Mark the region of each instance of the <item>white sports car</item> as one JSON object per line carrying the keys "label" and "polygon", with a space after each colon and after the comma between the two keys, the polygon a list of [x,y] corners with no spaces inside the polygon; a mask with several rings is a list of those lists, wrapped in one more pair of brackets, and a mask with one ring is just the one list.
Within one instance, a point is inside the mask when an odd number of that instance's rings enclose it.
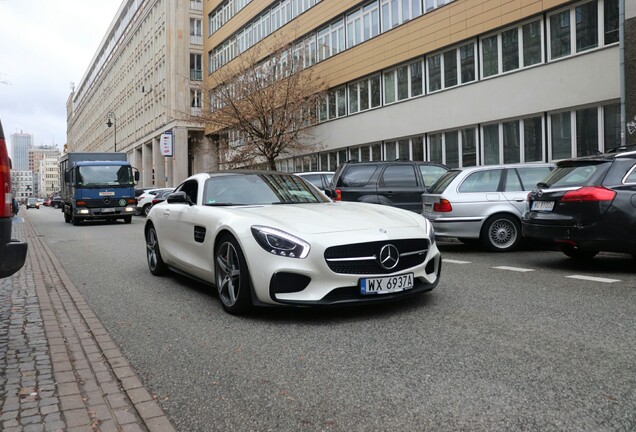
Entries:
{"label": "white sports car", "polygon": [[152,275],[160,275],[171,270],[216,286],[222,305],[227,312],[235,314],[244,312],[253,305],[328,305],[382,301],[413,295],[432,290],[439,282],[441,266],[441,255],[434,240],[434,229],[425,218],[416,213],[387,206],[348,202],[333,202],[312,185],[296,175],[267,171],[252,171],[242,170],[195,175],[187,179],[162,203],[153,206],[145,226],[148,265]]}

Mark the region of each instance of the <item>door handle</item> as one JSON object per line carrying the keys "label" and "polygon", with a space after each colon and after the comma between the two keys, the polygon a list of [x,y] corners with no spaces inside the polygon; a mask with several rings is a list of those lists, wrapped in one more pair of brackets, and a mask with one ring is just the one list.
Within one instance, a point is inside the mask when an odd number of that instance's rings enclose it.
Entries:
{"label": "door handle", "polygon": [[164,216],[168,216],[170,215],[170,211],[166,209],[163,210],[163,214]]}

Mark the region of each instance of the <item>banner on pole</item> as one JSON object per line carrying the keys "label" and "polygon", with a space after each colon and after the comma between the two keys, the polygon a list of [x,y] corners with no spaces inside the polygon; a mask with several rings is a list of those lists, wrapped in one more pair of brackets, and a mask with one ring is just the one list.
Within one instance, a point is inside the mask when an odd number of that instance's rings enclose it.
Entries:
{"label": "banner on pole", "polygon": [[173,134],[171,130],[163,133],[161,136],[160,142],[161,152],[164,157],[173,157]]}

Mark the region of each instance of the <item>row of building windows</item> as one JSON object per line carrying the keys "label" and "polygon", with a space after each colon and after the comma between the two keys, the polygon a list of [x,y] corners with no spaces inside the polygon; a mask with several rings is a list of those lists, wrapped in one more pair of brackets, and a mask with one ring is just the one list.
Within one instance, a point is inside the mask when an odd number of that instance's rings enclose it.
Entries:
{"label": "row of building windows", "polygon": [[[423,14],[449,3],[454,0],[373,0],[342,16],[317,31],[303,37],[299,43],[304,51],[305,68],[376,36]],[[271,7],[229,38],[221,45],[208,53],[209,74],[215,71],[255,44],[319,2],[321,0],[282,0]]]}
{"label": "row of building windows", "polygon": [[452,168],[485,165],[550,161],[595,154],[616,147],[620,142],[620,104],[612,103],[551,113],[538,114],[508,120],[403,138],[365,145],[340,149],[277,161],[278,170],[293,172],[320,170],[335,170],[337,166],[347,160],[372,161],[404,159],[442,163]]}
{"label": "row of building windows", "polygon": [[[549,15],[546,26],[542,17],[532,19],[522,24],[493,33],[472,41],[440,51],[337,88],[330,89],[319,109],[318,118],[320,122],[334,119],[411,98],[488,78],[544,63],[547,57],[551,61],[559,59],[565,55],[561,50],[555,58],[555,51],[551,50],[544,56],[544,34],[549,36],[551,46],[555,40],[555,28],[552,24],[554,16],[587,16],[588,19],[577,21],[576,30],[570,34],[570,44],[581,48],[567,54],[571,55],[618,42],[618,35],[614,30],[617,24],[618,0],[592,0]],[[578,25],[582,21],[592,21],[596,26]],[[595,36],[604,35],[600,42]],[[559,38],[560,44],[566,44],[565,40]],[[595,41],[583,44],[580,40]],[[589,18],[591,14],[597,18]]]}
{"label": "row of building windows", "polygon": [[208,15],[209,31],[209,36],[216,32],[240,11],[253,0],[227,0],[223,2]]}

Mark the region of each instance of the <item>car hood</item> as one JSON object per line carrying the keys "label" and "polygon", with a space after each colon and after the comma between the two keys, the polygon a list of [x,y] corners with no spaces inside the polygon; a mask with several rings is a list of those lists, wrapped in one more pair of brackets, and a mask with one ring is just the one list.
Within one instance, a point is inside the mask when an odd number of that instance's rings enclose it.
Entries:
{"label": "car hood", "polygon": [[299,233],[317,234],[385,228],[417,227],[419,215],[408,211],[382,205],[344,202],[320,204],[303,204],[243,207],[234,208],[235,213],[240,213],[252,220],[254,224],[267,225]]}

